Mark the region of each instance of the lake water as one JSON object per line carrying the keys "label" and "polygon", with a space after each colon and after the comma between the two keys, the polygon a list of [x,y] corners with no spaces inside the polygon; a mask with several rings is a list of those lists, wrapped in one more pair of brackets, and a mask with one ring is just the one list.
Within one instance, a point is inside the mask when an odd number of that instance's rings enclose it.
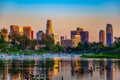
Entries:
{"label": "lake water", "polygon": [[21,59],[13,58],[8,59],[8,58],[0,60],[0,80],[120,80],[120,60],[110,59],[87,59],[81,58],[76,56],[71,58],[72,57],[61,57],[53,56],[55,57],[47,58],[43,58]]}

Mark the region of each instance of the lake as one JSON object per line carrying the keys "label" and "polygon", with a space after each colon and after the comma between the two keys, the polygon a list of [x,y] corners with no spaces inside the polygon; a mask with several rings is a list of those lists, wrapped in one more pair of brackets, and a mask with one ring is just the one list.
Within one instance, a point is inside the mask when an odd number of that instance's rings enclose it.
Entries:
{"label": "lake", "polygon": [[72,57],[61,57],[53,56],[55,57],[47,58],[43,58],[21,59],[14,58],[6,59],[1,59],[0,62],[0,80],[120,80],[120,60],[114,59],[88,59],[77,57],[78,56]]}

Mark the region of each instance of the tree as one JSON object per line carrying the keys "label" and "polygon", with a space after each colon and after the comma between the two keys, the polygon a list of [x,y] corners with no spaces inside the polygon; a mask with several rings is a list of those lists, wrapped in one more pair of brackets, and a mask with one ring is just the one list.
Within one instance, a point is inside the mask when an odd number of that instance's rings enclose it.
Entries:
{"label": "tree", "polygon": [[0,30],[0,37],[4,39],[5,40],[7,36],[8,30],[5,28],[4,28]]}
{"label": "tree", "polygon": [[81,51],[85,50],[85,48],[83,44],[79,43],[78,42],[78,47],[77,45],[76,50]]}
{"label": "tree", "polygon": [[31,49],[35,49],[35,47],[37,44],[37,40],[33,39],[35,40],[31,40],[30,39],[29,44],[31,47]]}
{"label": "tree", "polygon": [[50,36],[44,35],[42,37],[42,43],[47,44],[54,44],[54,41]]}
{"label": "tree", "polygon": [[114,50],[116,53],[120,53],[120,41],[116,42],[114,44]]}

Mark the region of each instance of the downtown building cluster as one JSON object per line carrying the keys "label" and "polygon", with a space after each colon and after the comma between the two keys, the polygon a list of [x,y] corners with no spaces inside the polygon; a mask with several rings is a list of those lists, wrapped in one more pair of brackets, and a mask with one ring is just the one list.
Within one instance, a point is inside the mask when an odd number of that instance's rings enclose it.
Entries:
{"label": "downtown building cluster", "polygon": [[9,36],[10,35],[14,34],[25,35],[28,39],[33,40],[34,34],[34,33],[31,26],[26,26],[20,27],[17,25],[11,25],[10,28]]}
{"label": "downtown building cluster", "polygon": [[[65,48],[66,46],[66,48],[69,47],[77,47],[79,43],[84,44],[87,42],[88,44],[89,40],[89,31],[85,31],[83,28],[77,27],[77,29],[75,30],[71,30],[70,33],[70,39],[69,39],[64,35],[65,36],[60,36],[60,40],[59,42],[59,38],[57,33],[53,33],[52,24],[52,20],[47,20],[46,27],[46,29],[45,34],[43,30],[41,30],[37,31],[36,36],[36,40],[38,41],[42,41],[42,36],[45,35],[49,36],[50,37],[54,40],[54,44],[58,44]],[[21,27],[17,25],[11,25],[10,28],[9,36],[10,35],[14,34],[25,35],[28,39],[33,40],[34,38],[34,31],[33,31],[31,26],[25,26]],[[99,43],[100,41],[103,45],[110,46],[113,42],[113,29],[111,24],[106,24],[106,31],[104,30],[100,30],[99,33]],[[115,41],[118,41],[119,38],[115,37]]]}
{"label": "downtown building cluster", "polygon": [[[105,33],[105,30],[100,30],[100,32],[99,32],[99,42],[101,42],[103,45],[110,46],[113,43],[113,29],[111,24],[108,24],[106,25],[106,33]],[[107,34],[105,35],[105,34]],[[105,38],[106,37],[106,38]],[[105,40],[106,39],[106,40]]]}
{"label": "downtown building cluster", "polygon": [[[24,26],[22,27],[18,25],[10,25],[10,30],[9,34],[10,36],[15,34],[16,36],[16,34],[19,35],[23,35],[27,37],[28,39],[33,40],[34,40],[34,31],[33,31],[31,26]],[[53,33],[52,26],[52,21],[51,20],[47,20],[46,27],[46,32],[45,34],[43,30],[41,30],[37,31],[36,36],[36,40],[39,41],[37,42],[42,41],[42,36],[44,35],[48,36],[54,40],[54,44],[58,44],[59,40],[58,38],[58,34],[57,33]],[[8,41],[8,35],[5,40]]]}
{"label": "downtown building cluster", "polygon": [[[89,40],[89,31],[84,31],[83,28],[76,27],[78,28],[76,30],[72,30],[70,33],[71,39],[67,39],[66,36],[61,36],[60,40],[61,38],[61,45],[64,47],[77,47],[79,43],[84,44],[87,42],[88,44]],[[113,44],[113,29],[111,24],[106,24],[106,33],[105,30],[100,30],[99,33],[99,42],[102,42],[100,43],[107,46],[111,46],[109,45]],[[119,41],[120,39],[119,37],[115,37],[115,41]]]}
{"label": "downtown building cluster", "polygon": [[63,36],[61,36],[61,43],[62,47],[77,47],[80,42],[83,44],[86,42],[89,42],[89,32],[88,31],[84,31],[83,28],[79,28],[78,26],[77,30],[72,30],[70,34],[71,35],[71,39],[67,39],[67,37]]}
{"label": "downtown building cluster", "polygon": [[46,33],[43,32],[45,31],[39,30],[36,34],[36,40],[38,41],[42,41],[42,36],[45,35],[50,37],[54,40],[54,44],[58,44],[59,40],[58,38],[58,34],[57,33],[53,33],[52,25],[52,21],[51,20],[47,20],[46,27]]}
{"label": "downtown building cluster", "polygon": [[[9,35],[15,34],[24,35],[29,39],[32,40],[34,39],[34,33],[31,26],[25,26],[21,27],[17,25],[10,25],[10,30]],[[45,33],[41,30],[36,33],[36,39],[39,41],[43,39],[41,39],[43,34],[47,34],[45,35],[52,37],[55,41],[56,44],[58,41],[58,34],[57,33],[53,33],[52,30],[52,21],[51,20],[47,20],[46,29],[46,33]]]}

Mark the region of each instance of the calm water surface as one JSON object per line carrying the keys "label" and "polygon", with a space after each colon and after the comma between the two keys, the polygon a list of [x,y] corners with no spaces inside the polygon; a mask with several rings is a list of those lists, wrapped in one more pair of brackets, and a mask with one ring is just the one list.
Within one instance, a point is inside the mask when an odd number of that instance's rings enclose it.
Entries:
{"label": "calm water surface", "polygon": [[21,59],[21,60],[16,59],[4,60],[0,60],[0,80],[120,80],[120,60],[102,59],[86,59],[77,57],[75,58],[65,58],[67,59],[60,58],[55,57],[55,58],[40,59],[26,60]]}

